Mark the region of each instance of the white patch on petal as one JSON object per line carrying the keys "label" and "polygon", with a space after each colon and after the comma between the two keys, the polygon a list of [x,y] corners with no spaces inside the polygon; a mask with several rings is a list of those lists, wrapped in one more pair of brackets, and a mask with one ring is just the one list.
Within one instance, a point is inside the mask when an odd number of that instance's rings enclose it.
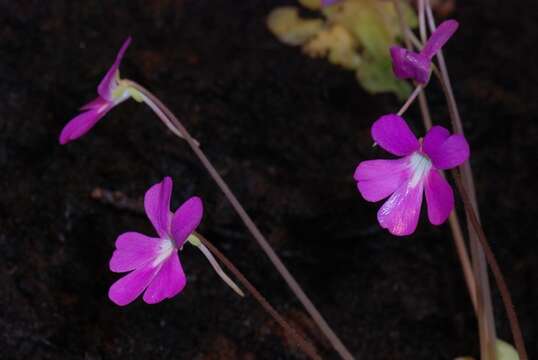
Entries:
{"label": "white patch on petal", "polygon": [[106,110],[109,105],[109,103],[104,103],[104,104],[100,106],[97,110],[97,113],[101,113]]}
{"label": "white patch on petal", "polygon": [[412,175],[409,184],[410,187],[414,187],[426,178],[432,166],[431,160],[426,156],[417,152],[416,152],[411,155],[409,164]]}
{"label": "white patch on petal", "polygon": [[174,242],[170,239],[162,239],[159,250],[157,255],[153,261],[152,266],[157,266],[160,264],[170,256],[173,252],[177,250],[177,249],[174,244]]}

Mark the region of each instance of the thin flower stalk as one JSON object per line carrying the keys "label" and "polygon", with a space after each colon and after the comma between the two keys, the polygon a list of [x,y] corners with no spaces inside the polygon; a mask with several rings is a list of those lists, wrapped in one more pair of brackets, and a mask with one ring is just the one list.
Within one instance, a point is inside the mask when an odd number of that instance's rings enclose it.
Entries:
{"label": "thin flower stalk", "polygon": [[[466,284],[475,313],[478,310],[477,305],[476,282],[470,259],[468,254],[459,219],[456,212],[452,211],[449,217],[449,223],[452,235]],[[401,31],[404,36],[405,43],[408,50],[411,50],[411,45],[412,37],[409,35],[412,34],[411,30],[405,21],[401,7],[400,0],[394,0],[394,4],[400,21]],[[432,128],[432,124],[431,117],[425,94],[425,89],[422,89],[418,97],[421,114],[425,129],[428,131]],[[419,39],[414,39],[415,43],[419,43]],[[440,173],[445,177],[444,171]],[[424,40],[426,37],[424,28]]]}
{"label": "thin flower stalk", "polygon": [[[496,353],[495,344],[497,339],[491,297],[491,293],[488,276],[487,266],[484,252],[479,242],[478,235],[471,225],[469,217],[467,219],[473,270],[477,283],[478,324],[480,336],[481,358],[484,360],[496,359]],[[439,50],[436,55],[439,64],[440,78],[445,94],[454,131],[458,133],[464,134],[463,128],[459,111],[453,92],[446,64],[442,50]],[[472,171],[470,163],[466,161],[461,168],[463,183],[469,194],[470,201],[479,222],[479,213]],[[436,30],[435,21],[429,0],[420,0],[425,2],[427,22],[431,32]]]}
{"label": "thin flower stalk", "polygon": [[272,248],[230,189],[200,147],[192,138],[187,130],[172,112],[154,95],[151,92],[132,80],[124,80],[129,86],[141,94],[143,102],[149,102],[153,104],[160,110],[158,114],[165,114],[168,120],[178,131],[189,145],[218,186],[224,194],[249,231],[262,248],[274,266],[284,279],[292,291],[329,341],[333,347],[343,359],[350,360],[354,358],[342,342],[334,332],[291,274],[280,258]]}
{"label": "thin flower stalk", "polygon": [[[219,264],[214,257],[207,247],[201,243],[195,245],[199,249],[209,262],[212,267],[219,277],[231,288],[236,292],[239,296],[244,297],[244,293],[228,276],[222,269]],[[191,240],[191,243],[195,243],[195,240]]]}
{"label": "thin flower stalk", "polygon": [[476,212],[473,207],[470,196],[464,186],[460,175],[454,170],[453,175],[462,199],[467,214],[471,224],[477,235],[487,260],[494,276],[506,310],[517,351],[520,360],[527,360],[528,356],[525,347],[524,340],[508,287],[494,254],[490,247],[483,229],[478,219]]}
{"label": "thin flower stalk", "polygon": [[402,106],[398,112],[397,113],[398,116],[402,116],[405,112],[414,101],[418,95],[422,92],[422,85],[418,85],[410,96]]}
{"label": "thin flower stalk", "polygon": [[238,280],[244,287],[254,298],[272,317],[286,332],[291,337],[295,340],[298,346],[312,359],[316,360],[321,359],[313,345],[303,338],[270,304],[266,299],[235,266],[234,264],[203,236],[197,233],[195,233],[196,238],[200,241],[201,245],[205,247],[221,261],[224,265]]}
{"label": "thin flower stalk", "polygon": [[59,140],[61,144],[65,144],[81,137],[93,128],[104,116],[109,110],[131,97],[138,102],[144,102],[151,108],[172,133],[187,142],[218,186],[223,192],[246,226],[262,248],[285,281],[341,357],[347,360],[354,358],[332,330],[277,255],[224,181],[199,147],[199,143],[193,139],[182,124],[168,108],[156,97],[146,89],[134,82],[126,79],[121,79],[119,69],[122,59],[131,41],[130,36],[124,43],[117,55],[116,59],[98,86],[98,98],[81,108],[83,112],[69,121],[62,131]]}

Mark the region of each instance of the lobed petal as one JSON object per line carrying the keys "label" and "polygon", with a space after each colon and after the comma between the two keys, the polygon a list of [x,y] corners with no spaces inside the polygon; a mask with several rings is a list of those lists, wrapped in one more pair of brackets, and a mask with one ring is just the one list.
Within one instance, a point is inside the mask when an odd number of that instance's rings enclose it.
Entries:
{"label": "lobed petal", "polygon": [[426,84],[428,81],[430,76],[431,62],[428,58],[423,55],[408,50],[398,46],[391,46],[390,51],[393,71],[396,77],[400,79],[412,79],[421,84]]}
{"label": "lobed petal", "polygon": [[116,304],[122,306],[129,304],[137,298],[149,285],[160,269],[161,265],[153,266],[150,262],[144,266],[133,271],[121,278],[112,285],[109,290],[109,298]]}
{"label": "lobed petal", "polygon": [[450,137],[450,132],[445,127],[435,125],[426,134],[423,140],[422,146],[422,150],[428,155],[435,153],[439,147],[441,147],[444,142]]}
{"label": "lobed petal", "polygon": [[381,116],[372,126],[371,132],[374,141],[387,151],[395,155],[400,156],[408,155],[419,149],[420,145],[417,139],[408,126],[403,118],[394,114]]}
{"label": "lobed petal", "polygon": [[439,172],[435,170],[431,170],[425,182],[425,191],[429,221],[435,225],[439,225],[445,222],[454,206],[454,197],[452,189],[445,178],[443,178]]}
{"label": "lobed petal", "polygon": [[173,216],[171,229],[173,239],[175,240],[178,247],[182,247],[187,238],[198,226],[201,221],[203,214],[203,207],[202,200],[198,197],[191,197],[177,210]]}
{"label": "lobed petal", "polygon": [[169,236],[172,214],[170,210],[170,202],[173,185],[172,181],[170,177],[165,177],[162,182],[154,185],[145,193],[144,202],[145,211],[147,215],[160,237],[164,238]]}
{"label": "lobed petal", "polygon": [[425,136],[423,144],[423,150],[431,160],[434,166],[438,169],[449,169],[460,165],[466,161],[469,158],[470,152],[469,146],[464,136],[459,134],[449,136],[449,132],[445,128],[438,126],[434,126]]}
{"label": "lobed petal", "polygon": [[159,271],[147,288],[142,299],[149,304],[155,304],[167,298],[171,298],[178,294],[186,286],[186,276],[180,263],[177,251],[174,251],[163,263]]}
{"label": "lobed petal", "polygon": [[152,238],[142,234],[134,232],[128,232],[119,236],[116,241],[116,249],[113,254],[109,264],[110,270],[114,272],[125,272],[137,269],[150,262],[158,256],[160,247],[162,240],[159,238]]}
{"label": "lobed petal", "polygon": [[411,187],[410,182],[406,182],[401,185],[384,204],[379,210],[377,214],[378,221],[382,227],[387,229],[394,235],[403,236],[412,234],[416,229],[419,217],[422,202],[423,192],[423,186],[424,182],[420,181],[417,185]]}
{"label": "lobed petal", "polygon": [[393,160],[376,160],[364,161],[359,164],[354,174],[354,178],[357,182],[357,186],[359,191],[365,200],[375,202],[383,199],[389,196],[400,187],[402,183],[409,180],[410,176],[409,169],[409,159],[405,158]]}
{"label": "lobed petal", "polygon": [[440,24],[438,28],[433,32],[431,36],[427,41],[424,47],[421,52],[422,55],[431,60],[436,54],[453,35],[459,26],[458,22],[454,20],[447,20]]}
{"label": "lobed petal", "polygon": [[128,37],[123,44],[119,51],[113,64],[108,71],[98,86],[98,94],[103,98],[107,100],[112,101],[113,100],[112,93],[117,85],[116,82],[119,75],[118,70],[123,57],[127,49],[131,42],[131,37]]}
{"label": "lobed petal", "polygon": [[82,113],[77,116],[69,121],[63,129],[60,135],[59,142],[63,145],[69,142],[77,139],[84,135],[95,126],[95,125],[112,107],[107,105],[107,106],[96,109],[89,110]]}

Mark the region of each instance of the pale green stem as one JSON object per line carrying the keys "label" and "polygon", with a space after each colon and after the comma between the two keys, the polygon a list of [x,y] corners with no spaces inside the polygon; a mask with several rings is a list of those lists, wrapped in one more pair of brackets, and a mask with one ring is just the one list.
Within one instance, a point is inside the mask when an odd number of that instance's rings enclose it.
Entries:
{"label": "pale green stem", "polygon": [[219,264],[216,260],[213,255],[198,238],[197,239],[195,234],[191,234],[187,240],[194,246],[198,248],[207,259],[214,270],[221,279],[235,292],[240,296],[244,298],[244,294],[241,290],[228,276],[222,269]]}

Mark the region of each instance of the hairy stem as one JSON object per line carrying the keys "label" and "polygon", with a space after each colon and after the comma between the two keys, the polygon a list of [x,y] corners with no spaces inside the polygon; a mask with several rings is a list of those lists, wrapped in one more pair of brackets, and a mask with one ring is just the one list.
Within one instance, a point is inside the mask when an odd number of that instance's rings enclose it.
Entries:
{"label": "hairy stem", "polygon": [[127,84],[140,92],[144,97],[144,102],[151,103],[158,107],[161,111],[179,132],[206,169],[211,177],[224,194],[247,228],[269,258],[271,262],[279,273],[283,277],[287,284],[333,347],[343,359],[348,360],[354,359],[352,355],[331,328],[291,274],[279,257],[272,248],[223,179],[208,159],[205,154],[193,139],[189,133],[179,120],[159,99],[148,90],[131,80],[124,80]]}
{"label": "hairy stem", "polygon": [[[469,235],[473,269],[477,283],[478,324],[480,336],[481,358],[484,360],[496,359],[496,334],[495,325],[487,267],[484,251],[482,248],[476,232],[473,227],[468,226],[468,231]],[[445,93],[449,110],[450,117],[454,128],[454,132],[464,134],[462,123],[457,104],[453,92],[445,60],[442,51],[439,51],[437,56],[443,89]],[[463,182],[470,196],[470,202],[479,220],[479,213],[472,171],[468,160],[461,167]],[[432,34],[436,29],[435,21],[429,0],[424,0],[426,3],[426,15],[428,24]],[[471,220],[467,216],[467,223],[469,224]]]}
{"label": "hairy stem", "polygon": [[236,268],[232,262],[204,237],[198,233],[194,233],[195,237],[199,239],[203,246],[204,246],[219,259],[222,264],[231,272],[244,287],[263,308],[285,331],[297,344],[305,354],[307,354],[311,359],[320,360],[321,359],[313,345],[301,336],[274,308],[267,300],[243,274]]}
{"label": "hairy stem", "polygon": [[493,252],[490,247],[483,229],[478,219],[478,217],[474,209],[469,195],[463,184],[461,176],[454,169],[453,175],[465,207],[466,212],[482,246],[485,256],[494,276],[506,310],[515,344],[520,360],[527,360],[528,358],[525,347],[524,340],[508,287]]}

